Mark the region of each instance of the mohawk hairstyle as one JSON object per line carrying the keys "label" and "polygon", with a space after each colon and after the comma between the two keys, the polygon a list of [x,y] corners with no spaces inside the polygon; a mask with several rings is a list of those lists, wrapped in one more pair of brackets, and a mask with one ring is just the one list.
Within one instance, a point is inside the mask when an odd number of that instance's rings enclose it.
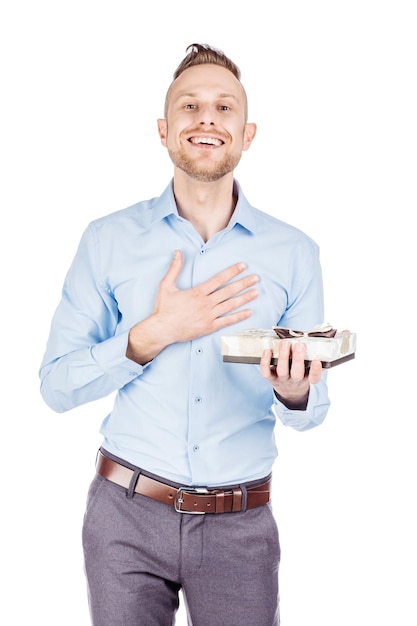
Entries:
{"label": "mohawk hairstyle", "polygon": [[240,81],[241,73],[239,67],[221,51],[206,44],[193,43],[187,47],[186,51],[187,55],[180,64],[175,71],[173,77],[174,80],[180,76],[184,70],[196,65],[205,64],[209,63],[219,65],[227,69]]}

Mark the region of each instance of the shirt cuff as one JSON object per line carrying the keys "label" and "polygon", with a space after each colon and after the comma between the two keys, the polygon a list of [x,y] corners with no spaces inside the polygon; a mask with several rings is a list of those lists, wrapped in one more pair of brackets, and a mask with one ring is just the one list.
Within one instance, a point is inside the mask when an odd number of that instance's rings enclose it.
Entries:
{"label": "shirt cuff", "polygon": [[322,423],[327,413],[330,404],[327,395],[325,397],[321,396],[319,388],[320,383],[317,385],[310,385],[309,397],[305,410],[293,409],[287,407],[274,395],[274,400],[273,411],[276,416],[284,425],[289,426],[299,431],[303,431],[308,430]]}
{"label": "shirt cuff", "polygon": [[129,331],[125,331],[103,342],[92,347],[91,352],[93,358],[101,369],[110,377],[117,382],[119,388],[123,386],[142,374],[145,367],[140,365],[126,357],[126,353]]}

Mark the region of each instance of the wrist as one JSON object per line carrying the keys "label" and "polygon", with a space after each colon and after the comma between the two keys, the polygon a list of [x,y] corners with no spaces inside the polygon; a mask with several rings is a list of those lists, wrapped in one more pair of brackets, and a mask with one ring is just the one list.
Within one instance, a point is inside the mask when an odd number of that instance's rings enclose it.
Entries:
{"label": "wrist", "polygon": [[295,398],[288,398],[281,396],[274,388],[274,393],[276,397],[287,409],[292,410],[296,410],[305,411],[307,407],[308,403],[309,395],[309,388],[303,396],[299,396]]}
{"label": "wrist", "polygon": [[170,342],[167,337],[163,337],[165,329],[159,324],[157,319],[155,319],[155,315],[151,315],[131,328],[129,332],[126,353],[126,357],[142,365],[150,361],[158,355]]}

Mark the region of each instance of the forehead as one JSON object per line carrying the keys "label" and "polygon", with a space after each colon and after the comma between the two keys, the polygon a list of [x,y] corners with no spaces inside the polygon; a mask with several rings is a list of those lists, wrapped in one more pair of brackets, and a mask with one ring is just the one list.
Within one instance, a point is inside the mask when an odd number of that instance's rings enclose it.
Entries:
{"label": "forehead", "polygon": [[245,94],[241,84],[230,71],[223,67],[213,64],[203,64],[188,68],[172,83],[168,92],[168,98],[170,103],[174,102],[182,97],[209,97],[213,98],[226,97],[234,98],[240,105],[245,106]]}

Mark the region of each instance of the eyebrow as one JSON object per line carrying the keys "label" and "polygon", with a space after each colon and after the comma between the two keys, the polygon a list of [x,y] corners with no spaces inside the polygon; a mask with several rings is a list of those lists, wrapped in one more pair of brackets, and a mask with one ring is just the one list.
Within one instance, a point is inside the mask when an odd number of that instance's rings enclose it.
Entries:
{"label": "eyebrow", "polygon": [[[193,92],[183,91],[178,94],[176,100],[179,100],[180,98],[187,97],[191,97],[198,98],[200,94]],[[238,99],[236,95],[230,93],[222,92],[217,95],[218,98],[231,98],[237,101]]]}

